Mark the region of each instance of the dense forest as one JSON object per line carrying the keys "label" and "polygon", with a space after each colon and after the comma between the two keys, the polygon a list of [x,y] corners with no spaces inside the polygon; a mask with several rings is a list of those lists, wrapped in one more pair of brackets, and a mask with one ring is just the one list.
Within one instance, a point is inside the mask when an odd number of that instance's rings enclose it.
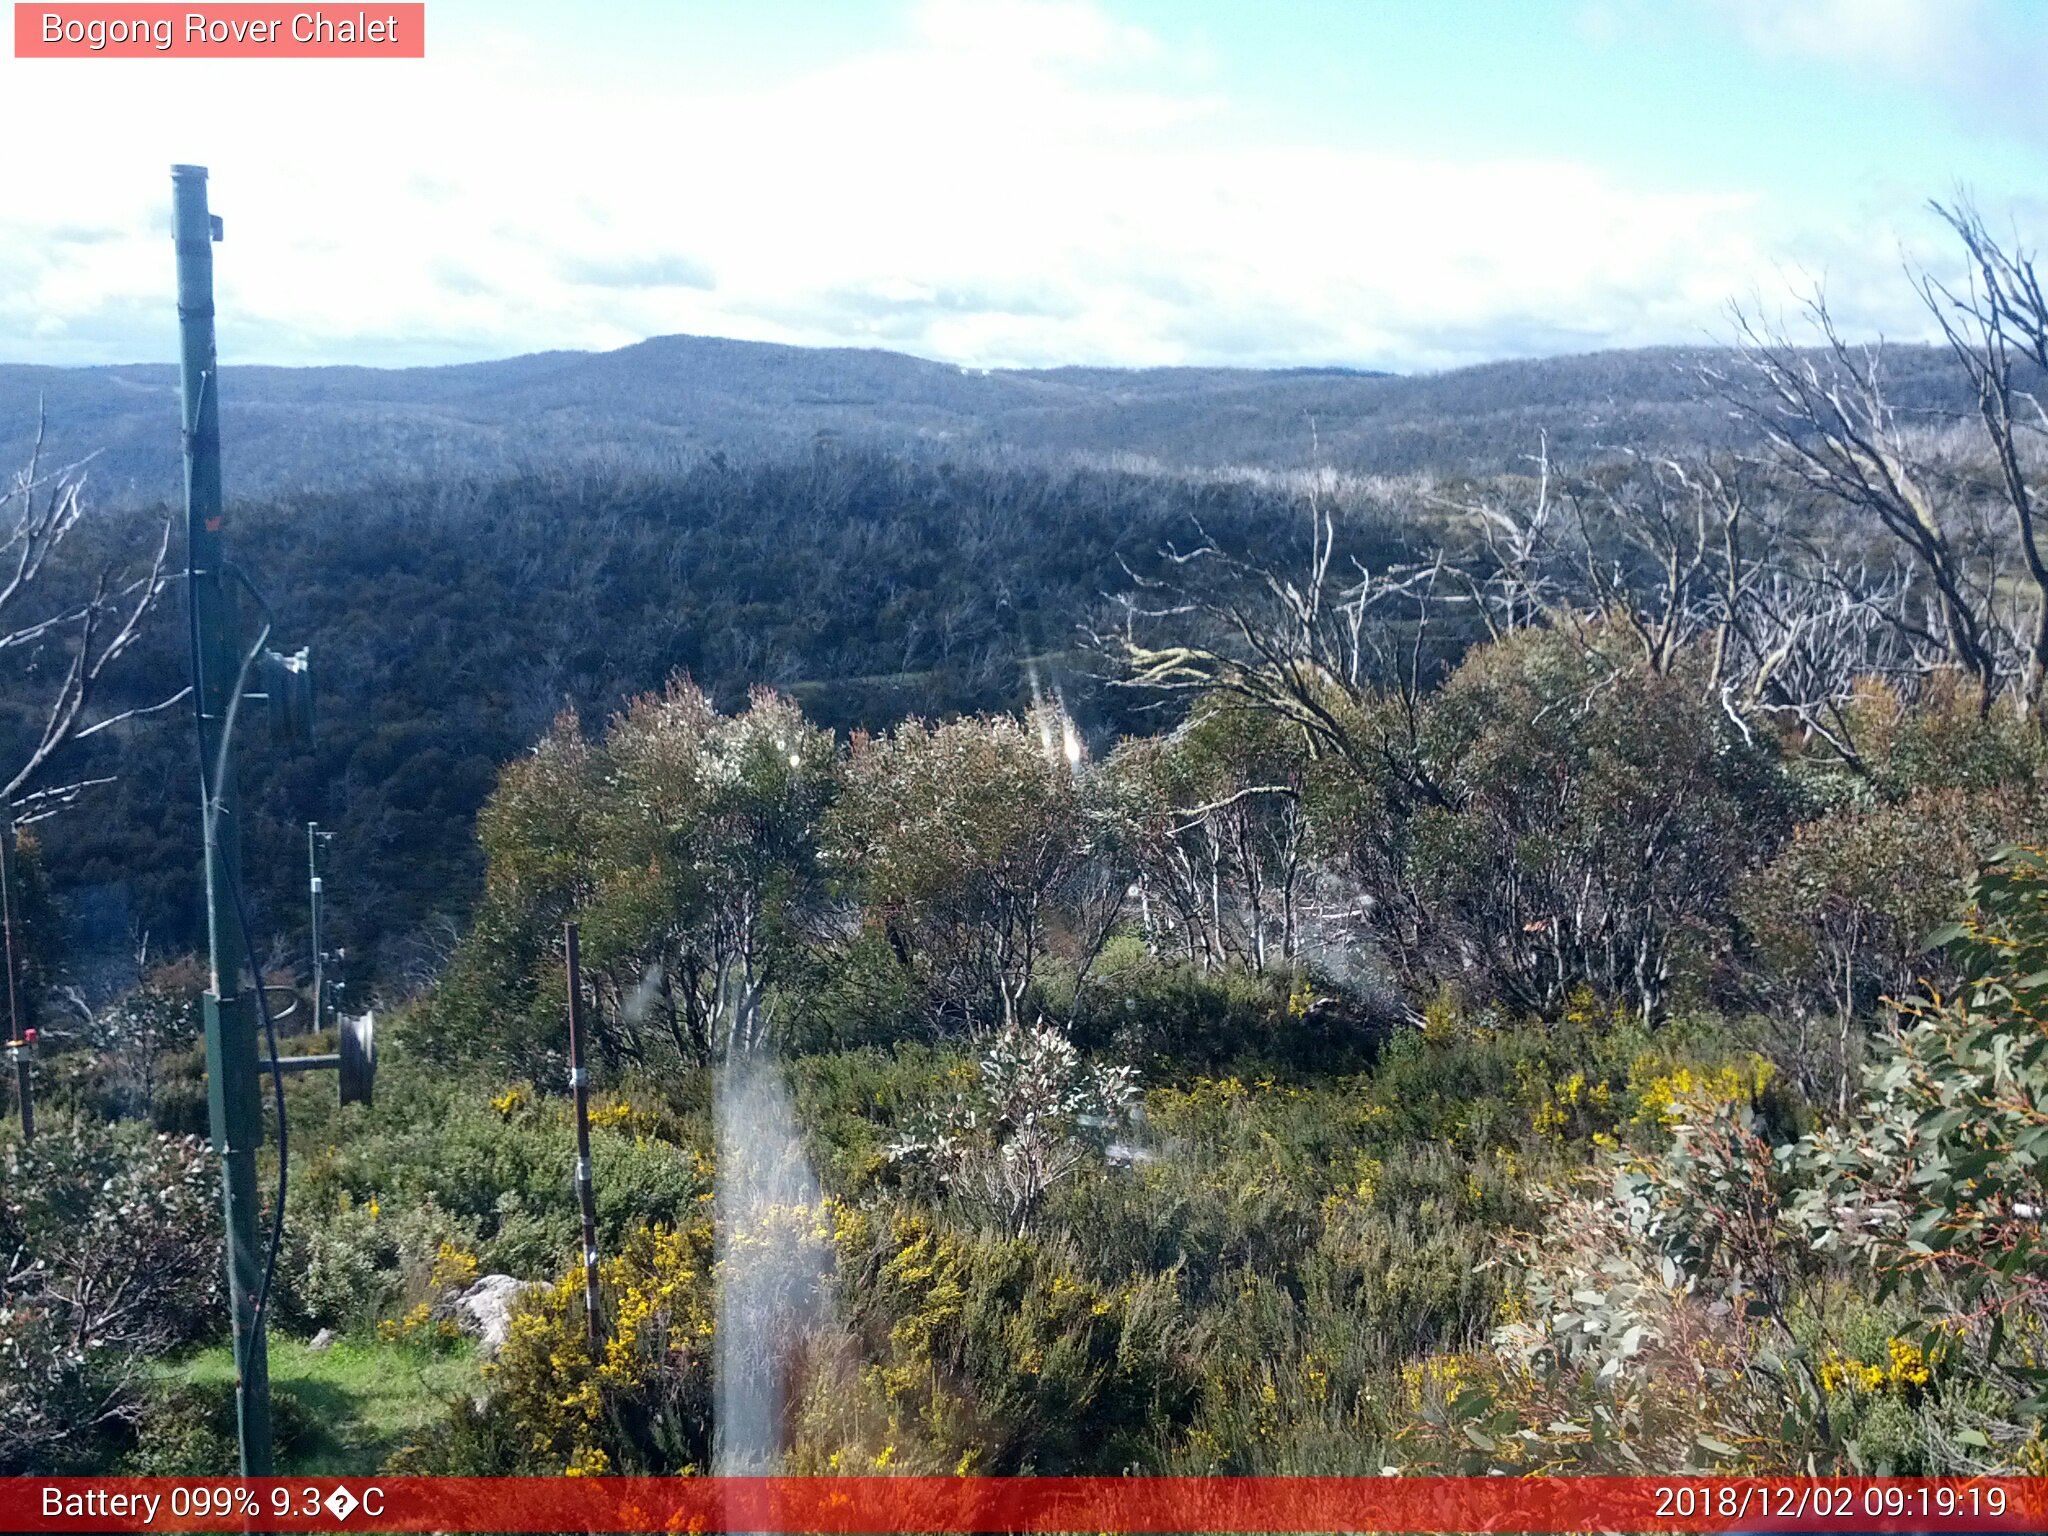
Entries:
{"label": "dense forest", "polygon": [[[759,683],[800,699],[820,724],[841,731],[905,717],[1014,708],[1057,691],[1100,740],[1142,725],[1141,702],[1105,691],[1086,633],[1095,610],[1166,545],[1204,525],[1243,539],[1297,527],[1286,490],[1255,479],[1041,469],[976,461],[923,464],[869,452],[822,450],[740,466],[713,459],[677,476],[576,475],[312,494],[237,512],[238,561],[265,587],[283,637],[311,648],[318,705],[313,746],[247,753],[251,899],[263,929],[294,953],[304,949],[304,822],[331,826],[331,908],[361,984],[402,991],[422,973],[419,943],[466,915],[482,870],[472,825],[501,765],[529,747],[564,708],[597,722],[677,673],[694,678],[728,708]],[[189,719],[166,711],[80,752],[80,774],[117,780],[95,792],[92,815],[51,822],[42,832],[48,867],[68,902],[78,951],[130,958],[143,935],[167,954],[203,943],[203,917],[191,900],[199,837],[191,807],[163,785],[192,777]],[[166,696],[184,678],[183,635],[167,613],[137,641],[119,685],[130,704]],[[1359,515],[1361,548],[1376,558],[1414,536],[1398,507]]]}
{"label": "dense forest", "polygon": [[[481,1474],[644,1471],[1309,1473],[1759,1470],[2048,1474],[2048,1019],[2048,584],[2035,375],[2048,365],[2048,320],[2031,267],[1960,209],[1950,219],[1978,280],[1963,298],[1931,286],[1955,410],[1928,406],[1814,307],[1806,346],[1748,325],[1736,350],[1699,359],[1693,386],[1737,427],[1687,450],[1572,454],[1538,431],[1512,474],[1112,470],[818,445],[792,456],[301,494],[243,508],[230,535],[328,681],[313,749],[247,748],[250,871],[281,989],[305,979],[288,907],[306,818],[333,825],[330,890],[387,1042],[374,1105],[336,1106],[331,1082],[288,1080],[291,1159],[271,1324],[285,1466]],[[218,1472],[234,1456],[197,1010],[189,744],[166,709],[72,744],[72,782],[114,777],[29,830],[44,1134],[5,1145],[0,1466]],[[576,924],[592,1054],[601,1347],[588,1341],[564,1076],[567,924]],[[146,710],[179,683],[177,635],[158,622],[121,646],[100,711]],[[142,513],[82,532],[79,550],[128,548],[156,522]]]}

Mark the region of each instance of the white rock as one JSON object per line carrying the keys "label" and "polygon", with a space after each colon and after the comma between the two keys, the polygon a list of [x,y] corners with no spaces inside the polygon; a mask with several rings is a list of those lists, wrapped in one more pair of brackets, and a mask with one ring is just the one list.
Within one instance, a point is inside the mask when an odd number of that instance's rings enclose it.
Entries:
{"label": "white rock", "polygon": [[458,1324],[478,1336],[480,1352],[487,1358],[496,1354],[508,1338],[510,1317],[520,1297],[531,1291],[545,1289],[544,1282],[521,1280],[503,1273],[482,1276],[457,1299],[454,1310]]}

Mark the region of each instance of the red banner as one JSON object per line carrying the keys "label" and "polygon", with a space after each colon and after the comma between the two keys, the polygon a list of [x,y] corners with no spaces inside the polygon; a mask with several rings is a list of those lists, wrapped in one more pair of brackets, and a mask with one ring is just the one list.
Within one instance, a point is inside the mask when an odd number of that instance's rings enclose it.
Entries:
{"label": "red banner", "polygon": [[14,50],[16,58],[425,58],[424,3],[374,3],[373,9],[241,3],[193,5],[20,3],[14,4]]}
{"label": "red banner", "polygon": [[2048,1479],[1568,1478],[931,1478],[187,1479],[23,1478],[0,1479],[0,1526],[11,1532],[289,1531],[474,1532],[933,1532],[1418,1532],[2048,1532]]}

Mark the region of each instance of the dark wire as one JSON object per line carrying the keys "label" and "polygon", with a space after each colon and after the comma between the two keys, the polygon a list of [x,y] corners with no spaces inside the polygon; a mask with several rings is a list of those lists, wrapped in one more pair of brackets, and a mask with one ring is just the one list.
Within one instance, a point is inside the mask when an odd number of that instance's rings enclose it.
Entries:
{"label": "dark wire", "polygon": [[[264,1029],[269,1058],[277,1124],[278,1156],[278,1180],[275,1207],[264,1272],[251,1318],[256,1330],[267,1328],[267,1305],[281,1248],[288,1190],[288,1125],[276,1027],[253,942],[253,932],[238,867],[235,879],[229,882],[234,898],[254,995]],[[220,765],[224,770],[230,738],[250,667],[274,629],[274,616],[262,594],[238,567],[225,568],[264,610],[265,621],[256,641],[241,662],[223,730]]]}
{"label": "dark wire", "polygon": [[288,1130],[277,1034],[256,957],[240,879],[231,882],[259,1013],[263,1022],[268,1049],[276,1115],[279,1167],[275,1210],[264,1273],[254,1309],[255,1326],[259,1329],[267,1326],[267,1304],[280,1251],[288,1186]]}
{"label": "dark wire", "polygon": [[[233,895],[256,1003],[265,1028],[278,1128],[279,1161],[277,1195],[264,1273],[252,1313],[252,1339],[260,1336],[267,1323],[267,1304],[280,1251],[288,1186],[288,1129],[275,1024],[264,992],[238,869],[227,883]],[[195,729],[205,820],[203,834],[208,845],[216,845],[215,826],[219,810],[211,770],[205,756],[204,692],[194,569],[188,534],[187,567],[188,635],[193,686]],[[242,688],[245,684],[249,665],[268,637],[270,626],[266,621],[262,634],[243,662],[235,683],[235,693],[224,721],[220,757],[223,765]],[[238,1376],[243,1362],[237,1361]]]}

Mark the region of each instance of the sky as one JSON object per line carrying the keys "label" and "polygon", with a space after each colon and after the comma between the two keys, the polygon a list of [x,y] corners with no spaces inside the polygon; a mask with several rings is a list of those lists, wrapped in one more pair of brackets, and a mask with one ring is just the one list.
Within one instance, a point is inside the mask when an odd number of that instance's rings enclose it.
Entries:
{"label": "sky", "polygon": [[819,346],[883,347],[970,367],[1187,364],[1435,370],[1502,358],[1726,338],[1731,300],[1783,310],[1818,283],[1852,333],[1914,339],[1929,332],[1903,264],[1951,273],[1956,254],[1926,202],[1966,190],[1998,229],[2030,245],[2048,226],[2048,6],[2021,0],[564,0],[428,0],[425,60],[0,60],[0,362],[91,364],[175,359],[168,165],[206,164],[228,240],[216,250],[221,352],[226,363],[420,365],[625,344],[677,331]]}

